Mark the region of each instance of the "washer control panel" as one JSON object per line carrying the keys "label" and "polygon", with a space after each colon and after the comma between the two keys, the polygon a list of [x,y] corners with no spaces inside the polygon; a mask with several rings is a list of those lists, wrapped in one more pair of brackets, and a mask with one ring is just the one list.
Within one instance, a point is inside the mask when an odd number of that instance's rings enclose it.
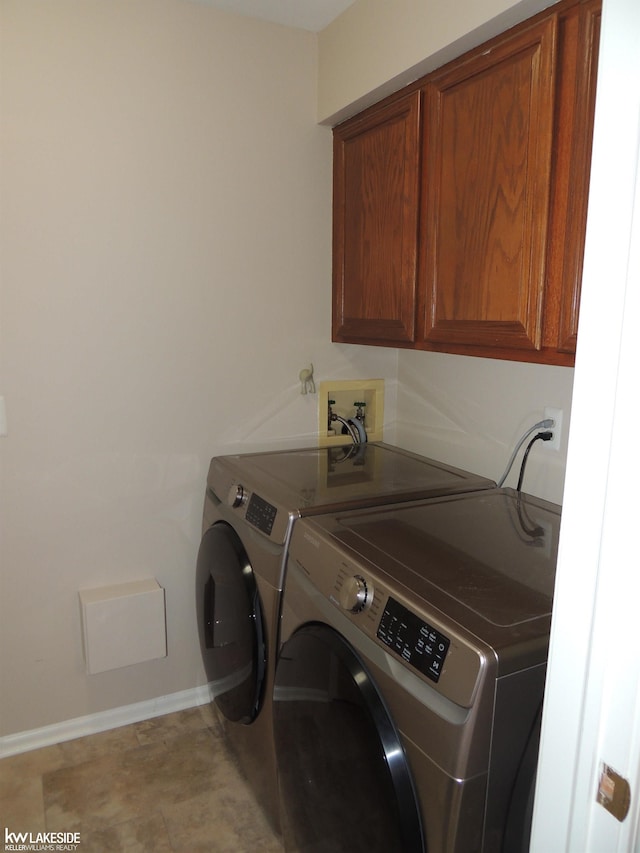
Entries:
{"label": "washer control panel", "polygon": [[447,637],[425,622],[393,598],[389,597],[381,617],[377,631],[377,636],[383,643],[391,648],[409,664],[417,669],[433,681],[438,683],[450,642]]}
{"label": "washer control panel", "polygon": [[360,573],[350,573],[348,564],[344,563],[339,568],[330,600],[351,615],[365,614],[365,630],[398,655],[407,663],[435,683],[439,681],[451,640],[443,633],[410,610],[378,585],[374,586],[370,578]]}
{"label": "washer control panel", "polygon": [[[353,629],[356,633],[350,634],[352,643],[359,632],[372,642],[389,657],[405,667],[426,686],[461,708],[471,708],[481,685],[495,668],[495,654],[481,641],[399,579],[383,572],[361,555],[356,561],[351,554],[319,535],[317,519],[302,518],[294,525],[290,542],[287,562],[289,597],[286,602],[294,612],[303,601],[314,613],[313,619],[319,618],[344,632]],[[400,672],[388,661],[383,664],[394,677]],[[348,620],[351,627],[343,626],[342,619]]]}

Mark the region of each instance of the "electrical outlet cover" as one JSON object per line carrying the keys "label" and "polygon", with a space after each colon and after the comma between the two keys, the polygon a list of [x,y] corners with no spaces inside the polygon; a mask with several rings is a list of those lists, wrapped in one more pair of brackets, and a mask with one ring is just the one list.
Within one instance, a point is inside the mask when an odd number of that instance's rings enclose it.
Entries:
{"label": "electrical outlet cover", "polygon": [[540,443],[548,450],[559,450],[562,434],[563,410],[558,408],[548,407],[544,407],[544,419],[551,418],[554,420],[553,437],[550,441]]}

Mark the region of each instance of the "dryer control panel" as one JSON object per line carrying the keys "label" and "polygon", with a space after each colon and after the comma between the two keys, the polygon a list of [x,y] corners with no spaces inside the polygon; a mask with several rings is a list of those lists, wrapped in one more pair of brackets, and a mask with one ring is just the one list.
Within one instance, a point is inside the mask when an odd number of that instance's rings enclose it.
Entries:
{"label": "dryer control panel", "polygon": [[270,537],[277,512],[277,508],[262,498],[258,494],[253,493],[249,502],[246,513],[246,521],[252,524],[268,536]]}
{"label": "dryer control panel", "polygon": [[211,460],[207,482],[203,528],[209,527],[212,518],[222,511],[225,517],[245,521],[276,545],[284,545],[288,536],[290,524],[290,516],[288,510],[281,504],[265,499],[261,489],[256,490],[254,482],[241,477],[232,462],[227,461],[232,457],[215,457]]}
{"label": "dryer control panel", "polygon": [[389,596],[378,627],[377,637],[398,654],[408,663],[420,671],[434,682],[438,682],[450,642],[446,636],[422,620],[393,598]]}

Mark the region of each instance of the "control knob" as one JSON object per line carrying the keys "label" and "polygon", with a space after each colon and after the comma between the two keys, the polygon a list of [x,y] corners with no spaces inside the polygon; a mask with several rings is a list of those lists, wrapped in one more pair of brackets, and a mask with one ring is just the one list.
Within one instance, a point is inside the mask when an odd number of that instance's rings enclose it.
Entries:
{"label": "control knob", "polygon": [[247,500],[248,496],[244,487],[240,484],[233,484],[229,490],[227,501],[230,507],[235,508],[242,506]]}
{"label": "control knob", "polygon": [[339,596],[340,604],[343,609],[351,612],[356,613],[361,611],[370,605],[373,597],[373,590],[363,577],[358,574],[344,580]]}

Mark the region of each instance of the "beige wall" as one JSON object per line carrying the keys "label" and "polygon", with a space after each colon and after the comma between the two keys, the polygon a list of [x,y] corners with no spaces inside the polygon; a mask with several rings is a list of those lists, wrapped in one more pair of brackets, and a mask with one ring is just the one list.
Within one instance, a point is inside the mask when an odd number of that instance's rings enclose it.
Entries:
{"label": "beige wall", "polygon": [[[213,453],[313,442],[316,428],[316,399],[299,395],[298,372],[313,360],[317,378],[396,376],[396,354],[330,345],[331,134],[315,124],[317,50],[315,35],[237,17],[182,0],[3,0],[1,7],[2,116],[0,350],[0,392],[7,401],[9,436],[0,440],[0,585],[0,736],[196,687],[204,682],[195,627],[193,578],[207,465]],[[89,677],[83,667],[77,589],[153,576],[167,589],[168,658]]]}
{"label": "beige wall", "polygon": [[[545,406],[563,409],[563,425],[559,451],[541,442],[535,444],[528,458],[523,483],[524,490],[557,503],[562,503],[574,373],[573,369],[422,352],[403,352],[399,356],[397,417],[395,432],[397,442],[407,448],[477,472],[498,481],[518,441],[528,428],[542,420]],[[524,450],[518,454],[505,485],[515,487]]]}
{"label": "beige wall", "polygon": [[430,0],[356,0],[345,12],[319,34],[318,120],[333,125],[409,82],[419,77],[551,4],[548,0]]}

